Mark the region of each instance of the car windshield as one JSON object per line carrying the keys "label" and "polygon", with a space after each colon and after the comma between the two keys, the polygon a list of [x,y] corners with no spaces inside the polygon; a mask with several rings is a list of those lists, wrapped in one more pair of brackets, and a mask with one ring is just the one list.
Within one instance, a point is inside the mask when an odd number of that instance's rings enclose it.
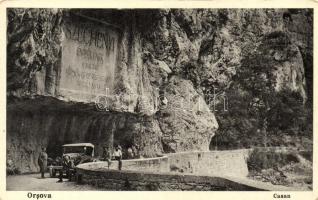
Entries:
{"label": "car windshield", "polygon": [[66,146],[65,148],[64,146],[64,151],[62,152],[67,153],[84,153],[84,146]]}

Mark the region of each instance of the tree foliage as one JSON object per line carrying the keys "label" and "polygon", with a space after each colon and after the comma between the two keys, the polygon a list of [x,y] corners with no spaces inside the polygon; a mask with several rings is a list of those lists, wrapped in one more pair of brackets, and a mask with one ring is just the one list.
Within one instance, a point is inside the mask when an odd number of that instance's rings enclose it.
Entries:
{"label": "tree foliage", "polygon": [[276,77],[274,73],[276,65],[280,62],[272,58],[271,51],[288,51],[288,56],[293,56],[293,52],[288,49],[290,42],[283,33],[275,32],[264,38],[261,44],[253,51],[244,56],[241,62],[241,66],[234,77],[232,86],[226,91],[229,101],[229,111],[216,114],[220,127],[217,136],[212,140],[210,148],[214,149],[216,145],[226,148],[248,148],[254,146],[278,146],[276,145],[288,146],[287,142],[283,141],[281,137],[288,136],[296,138],[302,137],[311,138],[312,132],[312,108],[303,103],[303,98],[298,91],[290,91],[289,87],[276,90]]}

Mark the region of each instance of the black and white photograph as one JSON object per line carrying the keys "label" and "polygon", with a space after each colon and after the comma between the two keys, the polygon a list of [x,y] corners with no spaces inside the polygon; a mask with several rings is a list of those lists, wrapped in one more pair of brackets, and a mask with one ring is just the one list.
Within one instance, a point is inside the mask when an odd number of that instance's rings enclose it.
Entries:
{"label": "black and white photograph", "polygon": [[[6,12],[6,114],[5,142],[6,146],[6,191],[237,191],[313,191],[313,42],[313,28],[314,8],[78,8],[7,7]],[[273,198],[291,198],[278,192]],[[25,198],[37,198],[30,192]]]}

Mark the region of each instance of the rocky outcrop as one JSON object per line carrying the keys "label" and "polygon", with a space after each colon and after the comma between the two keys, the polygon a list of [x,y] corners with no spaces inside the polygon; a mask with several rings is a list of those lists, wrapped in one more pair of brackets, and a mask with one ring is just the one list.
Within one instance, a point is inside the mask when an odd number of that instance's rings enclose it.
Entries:
{"label": "rocky outcrop", "polygon": [[[8,9],[7,61],[7,91],[8,101],[7,140],[8,159],[13,160],[22,171],[34,171],[36,167],[36,158],[41,146],[48,146],[49,154],[56,155],[61,144],[68,142],[93,142],[96,146],[100,155],[102,146],[110,141],[122,144],[125,148],[133,144],[138,146],[142,156],[151,157],[162,153],[195,150],[207,150],[210,142],[218,127],[218,123],[212,110],[210,99],[214,89],[224,90],[233,86],[233,78],[242,65],[242,60],[250,59],[250,64],[257,54],[263,54],[267,61],[268,69],[276,78],[276,83],[272,86],[278,91],[284,88],[300,93],[304,101],[311,99],[312,91],[311,81],[312,63],[312,11],[307,9],[301,10],[273,9],[163,9],[132,10]],[[63,91],[63,81],[69,81],[63,77],[66,67],[63,59],[68,33],[68,22],[82,26],[85,22],[96,27],[104,27],[116,35],[115,59],[106,63],[113,63],[114,69],[110,70],[105,81],[109,90],[98,94],[91,89],[76,90],[68,85],[70,92]],[[76,31],[75,38],[84,37],[87,32]],[[280,45],[282,37],[288,44]],[[20,165],[18,160],[23,157],[24,161]],[[276,48],[275,44],[279,44],[281,48]]]}
{"label": "rocky outcrop", "polygon": [[166,152],[176,152],[192,150],[208,150],[209,144],[214,134],[218,127],[218,124],[214,116],[211,112],[203,97],[198,94],[189,80],[184,80],[174,76],[170,78],[170,79],[166,87],[165,94],[167,100],[167,104],[163,105],[158,116],[159,125],[163,134],[162,138],[163,148]]}

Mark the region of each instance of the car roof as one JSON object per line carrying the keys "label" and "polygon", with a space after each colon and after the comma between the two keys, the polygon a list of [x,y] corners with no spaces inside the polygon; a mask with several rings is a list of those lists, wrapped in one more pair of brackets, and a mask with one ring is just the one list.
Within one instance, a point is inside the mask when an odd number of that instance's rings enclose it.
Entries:
{"label": "car roof", "polygon": [[63,147],[76,146],[83,146],[94,147],[94,145],[90,143],[74,143],[70,144],[64,144]]}

